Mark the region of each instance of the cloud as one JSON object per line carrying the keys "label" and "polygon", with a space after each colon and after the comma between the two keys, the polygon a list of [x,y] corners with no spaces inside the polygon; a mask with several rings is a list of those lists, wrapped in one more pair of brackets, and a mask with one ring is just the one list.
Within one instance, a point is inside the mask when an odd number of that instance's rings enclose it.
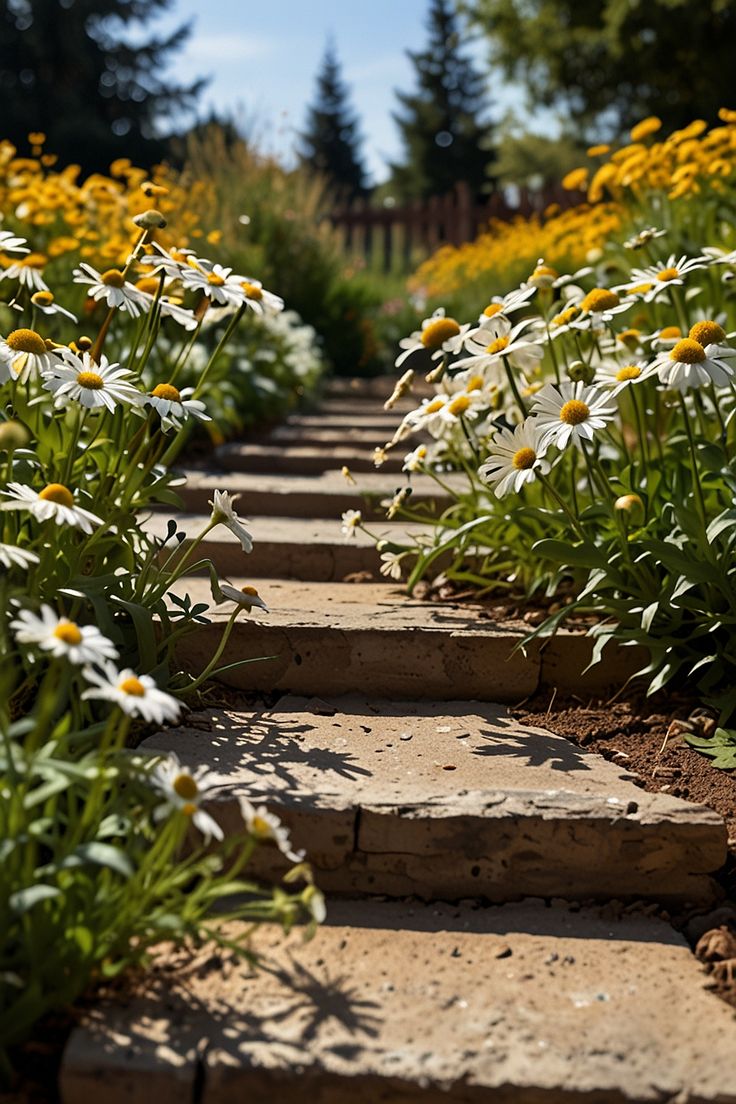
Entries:
{"label": "cloud", "polygon": [[187,47],[188,58],[197,63],[205,63],[222,62],[227,63],[259,60],[273,54],[277,48],[277,40],[245,33],[218,33],[216,34],[195,34]]}

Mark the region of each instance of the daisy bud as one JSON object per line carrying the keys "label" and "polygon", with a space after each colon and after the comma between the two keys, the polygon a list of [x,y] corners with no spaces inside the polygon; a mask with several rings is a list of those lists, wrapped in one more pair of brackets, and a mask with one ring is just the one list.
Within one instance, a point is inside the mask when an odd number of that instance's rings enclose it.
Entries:
{"label": "daisy bud", "polygon": [[425,375],[425,380],[429,383],[438,383],[442,378],[446,369],[446,358],[443,358],[438,365]]}
{"label": "daisy bud", "polygon": [[575,382],[584,382],[586,385],[592,383],[595,373],[591,365],[585,364],[583,361],[578,360],[571,362],[567,369],[567,374],[569,379]]}
{"label": "daisy bud", "polygon": [[26,447],[31,442],[31,436],[29,432],[23,424],[17,421],[9,420],[0,424],[0,451],[12,452],[18,449]]}
{"label": "daisy bud", "polygon": [[166,228],[167,222],[163,215],[157,209],[151,209],[133,217],[133,221],[139,228],[147,230]]}
{"label": "daisy bud", "polygon": [[618,497],[614,504],[615,509],[622,512],[627,515],[629,520],[635,524],[640,524],[644,519],[644,505],[642,499],[636,494],[631,493]]}

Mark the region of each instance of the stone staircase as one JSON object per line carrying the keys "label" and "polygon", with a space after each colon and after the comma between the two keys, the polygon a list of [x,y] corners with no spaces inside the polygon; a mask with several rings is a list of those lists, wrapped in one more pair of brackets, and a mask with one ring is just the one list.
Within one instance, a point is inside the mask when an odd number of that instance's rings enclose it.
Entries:
{"label": "stone staircase", "polygon": [[[516,650],[526,625],[491,622],[479,606],[414,601],[378,574],[379,557],[367,539],[341,542],[339,513],[360,504],[339,468],[369,472],[371,451],[397,423],[381,413],[381,392],[371,382],[358,389],[336,384],[319,414],[293,417],[266,440],[221,449],[219,459],[227,470],[191,473],[183,492],[188,512],[179,528],[196,531],[214,488],[243,492],[239,505],[257,542],[250,556],[221,528],[201,548],[235,584],[255,583],[272,612],[239,619],[222,662],[269,656],[226,673],[232,688],[280,695],[273,706],[208,710],[148,741],[149,748],[173,750],[191,767],[205,762],[221,782],[212,810],[225,828],[236,822],[238,794],[266,803],[289,825],[295,845],[306,849],[328,901],[328,919],[311,942],[264,928],[254,939],[262,964],[257,971],[206,950],[192,966],[168,974],[161,990],[96,1009],[68,1042],[61,1082],[63,1102],[249,1104],[373,1102],[567,1104],[736,1102],[736,1022],[732,1010],[710,992],[684,938],[667,921],[668,913],[710,908],[719,898],[715,874],[726,858],[726,830],[716,813],[662,793],[646,793],[625,771],[551,733],[517,724],[504,706],[545,688],[595,692],[619,684],[637,664],[628,651],[608,649],[604,664],[581,676],[591,645],[580,633],[561,633],[543,649]],[[386,522],[377,502],[392,495],[401,476],[384,469],[359,478],[371,491],[377,527],[400,535],[402,522]],[[186,640],[181,658],[196,672],[210,657],[228,613]],[[270,880],[281,873],[277,851],[261,848],[253,873]],[[191,577],[186,590],[209,598],[207,577]],[[417,492],[436,502],[433,488],[416,481]]]}

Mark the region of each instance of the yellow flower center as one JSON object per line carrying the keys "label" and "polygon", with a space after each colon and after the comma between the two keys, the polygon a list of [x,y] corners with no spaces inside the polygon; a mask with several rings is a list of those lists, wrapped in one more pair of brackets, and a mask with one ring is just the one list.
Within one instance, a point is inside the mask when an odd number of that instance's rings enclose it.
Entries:
{"label": "yellow flower center", "polygon": [[641,335],[641,331],[633,328],[632,329],[628,329],[621,332],[617,335],[617,340],[622,343],[630,346],[638,344],[638,341]]}
{"label": "yellow flower center", "polygon": [[471,377],[466,385],[466,392],[472,392],[481,390],[484,384],[484,379],[482,375],[476,375]]}
{"label": "yellow flower center", "polygon": [[532,274],[531,281],[552,282],[560,276],[557,270],[550,266],[544,265],[539,265],[534,270]]}
{"label": "yellow flower center", "polygon": [[211,273],[207,275],[207,283],[212,286],[216,286],[219,287],[225,285],[225,279],[221,276],[215,273]]}
{"label": "yellow flower center", "polygon": [[509,336],[501,336],[496,339],[486,347],[486,352],[490,355],[498,354],[507,348],[509,344]]}
{"label": "yellow flower center", "polygon": [[677,342],[670,354],[670,359],[677,362],[692,364],[703,362],[706,358],[705,350],[699,342],[690,338],[686,338]]}
{"label": "yellow flower center", "polygon": [[657,275],[657,280],[661,282],[667,282],[679,277],[679,272],[677,268],[673,267],[662,269]]}
{"label": "yellow flower center", "polygon": [[586,421],[590,415],[590,409],[588,405],[580,400],[573,399],[566,402],[562,407],[560,411],[560,420],[569,425],[577,425]]}
{"label": "yellow flower center", "polygon": [[48,501],[71,508],[74,503],[73,495],[71,491],[63,485],[56,483],[52,483],[43,488],[39,494],[39,498],[45,501]]}
{"label": "yellow flower center", "polygon": [[559,313],[552,319],[551,324],[554,327],[558,327],[567,324],[581,313],[581,307],[574,305]]}
{"label": "yellow flower center", "polygon": [[119,684],[118,689],[127,695],[138,697],[144,697],[146,692],[145,688],[141,681],[133,675],[125,679]]}
{"label": "yellow flower center", "polygon": [[502,304],[496,303],[492,303],[485,307],[483,311],[483,315],[490,318],[494,316],[499,313],[502,309]]}
{"label": "yellow flower center", "polygon": [[726,339],[726,335],[725,331],[721,325],[714,321],[707,320],[699,322],[692,326],[689,332],[688,337],[703,346],[710,344],[718,344],[722,342]]}
{"label": "yellow flower center", "polygon": [[437,412],[443,408],[444,404],[444,400],[438,397],[428,403],[424,410],[424,414],[432,414]]}
{"label": "yellow flower center", "polygon": [[54,630],[53,635],[64,643],[74,647],[82,641],[82,634],[77,625],[69,621],[61,621]]}
{"label": "yellow flower center", "polygon": [[242,282],[241,286],[247,298],[257,301],[263,300],[263,289],[257,285],[247,282]]}
{"label": "yellow flower center", "polygon": [[40,290],[32,295],[31,301],[34,305],[41,306],[50,306],[54,301],[54,294],[48,290]]}
{"label": "yellow flower center", "polygon": [[537,458],[536,452],[532,448],[527,446],[516,451],[512,460],[513,466],[518,470],[527,470],[532,468]]}
{"label": "yellow flower center", "polygon": [[136,281],[135,287],[139,290],[149,294],[155,295],[158,290],[160,281],[155,277],[150,276],[146,277],[143,277]]}
{"label": "yellow flower center", "polygon": [[581,305],[581,310],[589,312],[600,312],[611,309],[619,304],[619,298],[617,294],[607,289],[597,288],[590,291],[583,299]]}
{"label": "yellow flower center", "polygon": [[77,384],[85,389],[96,390],[104,388],[104,380],[98,373],[85,371],[80,373],[77,377]]}
{"label": "yellow flower center", "polygon": [[660,331],[659,336],[661,340],[674,340],[681,337],[681,331],[679,327],[675,326],[668,327],[665,327]]}
{"label": "yellow flower center", "polygon": [[187,773],[182,773],[177,775],[172,784],[172,788],[177,795],[185,801],[190,802],[194,801],[198,794],[198,789],[197,784],[193,777]]}
{"label": "yellow flower center", "polygon": [[176,402],[181,401],[181,395],[177,388],[167,383],[163,383],[156,386],[151,393],[153,397]]}
{"label": "yellow flower center", "polygon": [[615,374],[616,381],[623,382],[633,380],[639,378],[641,374],[641,367],[632,364],[621,367]]}
{"label": "yellow flower center", "polygon": [[271,825],[262,817],[256,814],[253,818],[250,826],[252,834],[262,838],[269,838],[272,833]]}
{"label": "yellow flower center", "polygon": [[258,590],[254,586],[250,585],[246,585],[241,588],[241,591],[244,595],[252,597],[259,597]]}
{"label": "yellow flower center", "polygon": [[460,333],[460,326],[453,318],[439,318],[429,323],[424,329],[421,336],[421,341],[425,348],[433,350],[439,349],[449,339],[456,336]]}
{"label": "yellow flower center", "polygon": [[461,415],[468,409],[471,404],[471,398],[466,394],[459,394],[452,399],[448,404],[447,409],[452,415]]}
{"label": "yellow flower center", "polygon": [[627,295],[645,294],[653,289],[654,284],[650,282],[645,282],[631,287],[627,289]]}
{"label": "yellow flower center", "polygon": [[39,253],[30,253],[19,262],[22,267],[40,269],[44,267],[48,262],[48,258],[46,255]]}
{"label": "yellow flower center", "polygon": [[123,288],[125,281],[122,271],[115,269],[111,269],[104,272],[101,276],[101,282],[107,286],[118,288]]}
{"label": "yellow flower center", "polygon": [[29,329],[18,329],[10,333],[6,340],[6,344],[15,352],[20,352],[38,355],[45,354],[47,350],[46,345],[42,337],[34,331]]}

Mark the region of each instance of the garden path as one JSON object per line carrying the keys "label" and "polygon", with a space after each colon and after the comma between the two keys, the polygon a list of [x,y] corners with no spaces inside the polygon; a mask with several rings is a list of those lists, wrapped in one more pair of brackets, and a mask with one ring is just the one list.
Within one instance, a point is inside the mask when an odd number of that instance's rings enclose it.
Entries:
{"label": "garden path", "polygon": [[[714,875],[725,859],[726,831],[717,814],[662,793],[646,793],[620,768],[544,730],[518,725],[502,705],[554,686],[598,691],[631,670],[631,657],[611,650],[605,668],[580,677],[589,644],[581,634],[562,633],[544,650],[513,651],[525,626],[491,621],[470,603],[421,603],[382,577],[372,541],[341,541],[339,513],[360,504],[339,470],[369,471],[372,446],[383,441],[388,424],[373,385],[336,385],[319,413],[293,417],[266,440],[220,450],[221,471],[191,473],[183,493],[188,511],[180,527],[195,530],[214,488],[237,490],[257,544],[247,559],[229,533],[215,530],[203,550],[236,585],[254,582],[273,612],[239,619],[223,661],[262,655],[275,657],[228,672],[233,704],[187,716],[185,724],[147,741],[150,748],[174,749],[190,766],[205,762],[221,781],[213,809],[224,828],[237,814],[238,793],[266,802],[289,825],[295,845],[305,847],[328,900],[328,918],[311,943],[263,929],[254,942],[264,961],[258,973],[206,950],[192,966],[162,973],[147,995],[99,1009],[70,1039],[61,1076],[64,1104],[200,1101],[204,1104],[370,1101],[419,1102],[735,1102],[736,1025],[732,1011],[705,988],[706,981],[684,938],[667,922],[670,915],[708,911],[718,899]],[[209,658],[226,613],[189,639],[182,657],[195,672]],[[399,482],[395,467],[359,479],[373,494],[373,513]],[[281,871],[276,851],[261,848],[256,873],[270,879]],[[209,597],[209,580],[190,578],[187,591]],[[401,523],[376,521],[377,528],[400,535]]]}

